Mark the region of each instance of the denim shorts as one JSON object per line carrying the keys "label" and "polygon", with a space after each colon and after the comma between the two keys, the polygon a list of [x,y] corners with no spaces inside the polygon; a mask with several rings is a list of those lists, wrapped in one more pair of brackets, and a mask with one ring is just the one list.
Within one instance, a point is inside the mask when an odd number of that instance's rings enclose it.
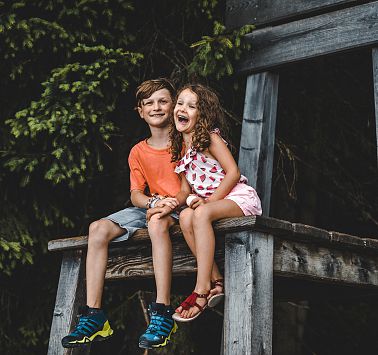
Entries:
{"label": "denim shorts", "polygon": [[[143,208],[133,207],[129,207],[114,213],[108,216],[103,218],[110,220],[118,225],[125,230],[125,234],[122,235],[112,240],[112,242],[116,242],[125,241],[135,233],[138,229],[147,228],[146,213],[147,209]],[[178,213],[174,212],[170,216],[176,220],[180,219],[179,218]]]}

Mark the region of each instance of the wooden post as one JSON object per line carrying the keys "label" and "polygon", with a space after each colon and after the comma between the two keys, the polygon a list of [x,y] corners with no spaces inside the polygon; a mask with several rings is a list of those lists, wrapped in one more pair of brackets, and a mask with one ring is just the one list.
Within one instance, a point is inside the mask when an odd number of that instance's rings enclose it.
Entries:
{"label": "wooden post", "polygon": [[248,77],[246,90],[242,130],[239,155],[239,167],[242,174],[248,178],[249,184],[255,187],[261,199],[263,208],[263,215],[269,215],[273,161],[277,104],[278,80],[278,74],[264,72],[264,73],[252,75]]}
{"label": "wooden post", "polygon": [[66,251],[63,256],[57,294],[49,340],[48,355],[62,355],[89,354],[90,346],[84,348],[66,349],[62,348],[61,339],[69,333],[75,323],[79,305],[85,304],[84,298],[85,294],[84,271],[84,259],[82,250]]}
{"label": "wooden post", "polygon": [[[225,289],[226,293],[224,327],[224,354],[272,354],[273,296],[273,236],[268,234],[251,231],[253,232],[234,233],[226,236],[225,256]],[[249,76],[247,82],[243,122],[239,158],[239,166],[242,173],[249,179],[249,183],[256,188],[262,200],[263,212],[265,216],[269,214],[276,114],[278,83],[278,75],[271,73],[262,73]]]}
{"label": "wooden post", "polygon": [[377,161],[378,159],[378,47],[376,47],[372,49],[372,58],[373,74],[374,94],[375,107],[376,127],[376,134],[377,154]]}

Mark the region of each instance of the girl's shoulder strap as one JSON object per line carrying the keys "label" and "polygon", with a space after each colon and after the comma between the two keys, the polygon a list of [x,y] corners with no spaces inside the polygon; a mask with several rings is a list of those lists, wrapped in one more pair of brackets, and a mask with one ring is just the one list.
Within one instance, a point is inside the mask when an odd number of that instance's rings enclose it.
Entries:
{"label": "girl's shoulder strap", "polygon": [[220,129],[219,128],[215,128],[209,132],[211,133],[209,134],[213,133],[217,134],[223,141],[227,146],[228,144],[228,143],[221,135]]}

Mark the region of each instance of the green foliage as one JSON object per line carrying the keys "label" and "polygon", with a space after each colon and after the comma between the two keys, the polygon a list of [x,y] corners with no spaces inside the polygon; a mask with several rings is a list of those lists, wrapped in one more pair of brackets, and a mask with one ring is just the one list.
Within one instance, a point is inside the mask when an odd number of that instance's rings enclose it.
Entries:
{"label": "green foliage", "polygon": [[[145,79],[163,76],[169,76],[178,84],[201,76],[210,84],[232,73],[235,59],[245,47],[239,39],[252,28],[227,33],[220,20],[223,10],[223,2],[212,0],[196,2],[191,0],[159,2],[151,0],[126,1],[122,0],[12,0],[0,2],[0,174],[0,193],[2,200],[0,207],[0,314],[7,314],[0,328],[0,342],[3,353],[22,354],[26,352],[44,353],[47,340],[57,278],[58,262],[50,260],[46,252],[48,239],[87,232],[87,223],[104,213],[120,207],[119,201],[127,200],[127,180],[127,158],[129,145],[141,138],[144,132],[132,109],[134,104],[133,93],[137,85]],[[207,43],[190,46],[201,38]]]}
{"label": "green foliage", "polygon": [[190,48],[195,48],[195,54],[193,60],[188,69],[190,73],[197,73],[201,76],[206,77],[210,75],[215,75],[216,79],[220,79],[225,76],[229,76],[233,74],[234,70],[233,70],[235,61],[239,59],[243,51],[250,49],[250,45],[243,41],[243,37],[254,29],[254,25],[246,25],[241,28],[230,33],[226,33],[226,27],[218,21],[214,21],[213,36],[202,36],[202,39],[192,44]]}
{"label": "green foliage", "polygon": [[[10,0],[0,2],[0,194],[0,311],[3,321],[0,326],[1,351],[5,354],[45,353],[58,276],[60,257],[46,253],[47,241],[52,238],[86,233],[89,222],[111,211],[122,208],[128,198],[127,157],[131,144],[142,138],[146,131],[132,109],[135,104],[133,94],[136,87],[142,80],[164,76],[170,77],[178,86],[186,81],[199,80],[217,89],[235,126],[240,126],[244,89],[230,76],[234,71],[235,61],[250,47],[242,38],[253,30],[253,24],[229,32],[222,23],[225,1],[209,0],[156,1],[152,0]],[[372,156],[365,129],[361,128],[361,118],[369,115],[360,108],[354,113],[346,103],[353,102],[351,97],[339,97],[343,90],[335,89],[342,78],[348,78],[348,72],[330,80],[341,63],[337,63],[328,73],[321,69],[324,79],[318,86],[324,88],[326,94],[299,89],[296,95],[285,97],[300,81],[314,82],[320,75],[311,68],[288,71],[288,88],[280,91],[282,117],[278,121],[279,129],[274,189],[272,204],[275,215],[284,218],[314,218],[316,200],[321,208],[317,225],[335,229],[335,222],[339,214],[339,225],[352,228],[350,221],[359,219],[367,230],[377,224],[374,174],[370,160],[359,158]],[[118,329],[122,331],[124,317],[133,320],[134,306],[119,306],[118,292],[107,290],[106,299],[114,299],[111,314]],[[173,346],[162,351],[195,352],[197,346],[189,341],[186,333],[180,331]],[[360,87],[357,95],[369,97]],[[140,329],[135,327],[133,337],[137,339]],[[348,164],[338,159],[343,153]],[[355,68],[369,67],[358,62]],[[284,68],[279,74],[284,84]],[[341,86],[349,92],[349,84]],[[337,98],[329,99],[331,91]],[[143,328],[144,320],[138,308]],[[319,107],[325,107],[326,113],[320,111]]]}
{"label": "green foliage", "polygon": [[[56,184],[67,181],[72,188],[77,182],[82,183],[95,168],[101,171],[103,167],[100,154],[102,146],[108,141],[115,128],[113,123],[109,119],[109,114],[114,111],[118,96],[127,90],[130,69],[135,67],[143,56],[118,49],[114,50],[102,46],[90,47],[83,45],[78,45],[73,51],[82,62],[67,63],[64,67],[54,69],[51,73],[49,80],[42,83],[44,90],[39,100],[31,102],[29,107],[16,113],[15,117],[7,120],[12,136],[10,153],[6,155],[5,166],[13,172],[24,174],[21,185],[25,185],[30,181],[29,177],[36,168],[42,169],[44,178]],[[15,154],[17,146],[22,146],[26,154],[20,157],[19,151]],[[72,145],[81,147],[79,149],[69,149]],[[84,64],[83,62],[88,56],[93,57]]]}
{"label": "green foliage", "polygon": [[33,245],[31,238],[27,235],[20,236],[21,242],[13,242],[6,240],[3,238],[0,239],[0,248],[3,252],[0,257],[0,266],[4,273],[10,275],[11,271],[16,265],[17,260],[21,261],[23,264],[27,262],[28,263],[32,263],[32,256],[30,252],[24,252],[23,246],[28,245]]}

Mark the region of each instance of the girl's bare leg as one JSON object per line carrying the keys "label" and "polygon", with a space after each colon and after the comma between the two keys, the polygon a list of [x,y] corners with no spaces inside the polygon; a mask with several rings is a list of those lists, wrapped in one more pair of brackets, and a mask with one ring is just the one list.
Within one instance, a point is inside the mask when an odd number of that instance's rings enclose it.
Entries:
{"label": "girl's bare leg", "polygon": [[[209,292],[210,288],[211,274],[213,265],[215,245],[215,238],[212,226],[212,222],[227,217],[236,217],[243,216],[243,212],[235,202],[231,200],[224,199],[202,205],[195,209],[193,216],[195,223],[192,224],[194,236],[198,270],[196,286],[194,291],[199,294],[205,294]],[[200,310],[196,307],[192,307],[188,310],[184,310],[180,313],[183,318],[190,318],[196,315]],[[197,298],[197,303],[201,306],[206,305],[206,300],[201,298]]]}
{"label": "girl's bare leg", "polygon": [[[187,244],[195,257],[196,255],[195,241],[193,227],[193,222],[194,210],[190,208],[185,208],[180,214],[180,220],[179,218],[180,226]],[[212,281],[218,280],[224,278],[220,272],[218,267],[214,261],[212,269],[211,278]]]}
{"label": "girl's bare leg", "polygon": [[87,298],[87,305],[90,307],[101,308],[101,303],[103,291],[105,275],[108,257],[108,245],[111,240],[125,233],[125,230],[110,220],[104,219],[103,219],[90,223],[88,239],[88,246],[86,262],[86,276]]}

